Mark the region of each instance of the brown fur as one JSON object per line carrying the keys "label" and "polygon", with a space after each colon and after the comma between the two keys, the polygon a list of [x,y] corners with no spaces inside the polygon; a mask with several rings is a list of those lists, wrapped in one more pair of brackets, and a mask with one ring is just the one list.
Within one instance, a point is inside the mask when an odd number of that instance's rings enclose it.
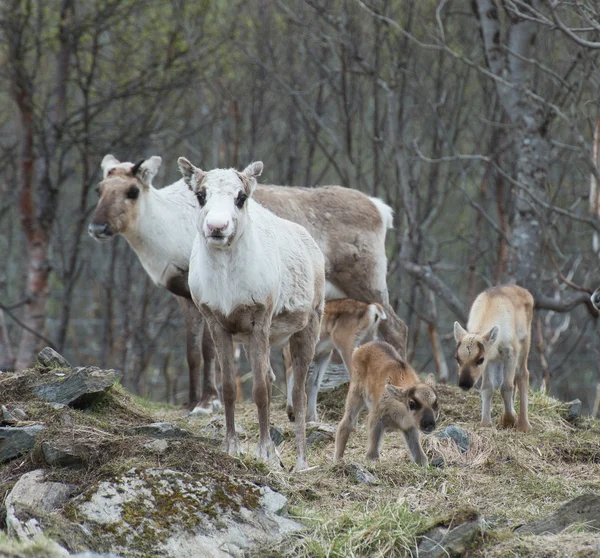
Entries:
{"label": "brown fur", "polygon": [[403,432],[406,444],[414,462],[427,467],[428,461],[421,447],[419,429],[429,432],[435,428],[435,422],[438,411],[438,402],[433,375],[429,375],[424,383],[410,366],[391,345],[381,342],[370,342],[356,349],[353,354],[350,386],[346,402],[344,416],[337,429],[335,445],[335,461],[340,460],[343,456],[349,435],[355,430],[359,415],[364,408],[369,409],[368,426],[368,459],[378,459],[381,442],[386,431],[399,430]]}
{"label": "brown fur", "polygon": [[[375,337],[380,322],[386,318],[382,305],[376,303],[370,304],[350,299],[342,299],[326,302],[320,333],[320,338],[316,348],[313,370],[308,382],[308,398],[307,421],[317,421],[316,400],[320,385],[334,349],[339,353],[349,373],[351,368],[352,354],[355,348],[365,342],[371,340]],[[284,348],[284,362],[286,369],[287,386],[291,386],[293,382],[289,348]],[[287,413],[290,421],[295,421],[295,416],[290,395],[292,390],[288,389],[288,396]]]}
{"label": "brown fur", "polygon": [[[457,344],[456,358],[459,368],[459,386],[468,391],[481,377],[482,415],[481,425],[488,427],[491,423],[491,401],[496,384],[501,383],[500,388],[504,403],[505,410],[500,422],[505,427],[516,426],[518,430],[527,431],[531,429],[528,419],[528,397],[529,375],[527,364],[531,341],[531,326],[533,315],[534,299],[528,291],[516,285],[503,285],[488,289],[479,294],[472,305],[466,331],[456,322],[454,326],[454,333]],[[514,406],[515,385],[519,387],[520,399],[519,417],[515,417]]]}

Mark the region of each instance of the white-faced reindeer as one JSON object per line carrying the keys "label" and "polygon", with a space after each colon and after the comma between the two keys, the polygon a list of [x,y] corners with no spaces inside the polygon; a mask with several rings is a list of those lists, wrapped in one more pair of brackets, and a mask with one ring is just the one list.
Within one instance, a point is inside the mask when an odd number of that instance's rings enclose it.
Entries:
{"label": "white-faced reindeer", "polygon": [[420,465],[427,466],[428,460],[421,447],[420,432],[430,433],[435,429],[438,410],[438,401],[434,378],[431,373],[423,383],[412,368],[390,344],[382,342],[370,342],[356,349],[353,353],[350,384],[345,406],[344,415],[337,429],[335,444],[335,461],[342,459],[350,433],[355,430],[359,416],[363,409],[368,408],[369,412],[367,427],[368,431],[368,445],[367,458],[374,460],[379,458],[381,444],[385,431],[401,431],[412,459]]}
{"label": "white-faced reindeer", "polygon": [[324,258],[316,243],[303,226],[280,218],[253,200],[257,178],[264,168],[261,162],[252,163],[242,172],[218,169],[207,172],[195,167],[186,158],[178,158],[178,164],[186,182],[197,198],[197,233],[190,260],[189,285],[193,300],[204,316],[215,344],[222,371],[226,427],[225,448],[230,454],[237,454],[241,448],[235,430],[234,415],[236,388],[232,340],[244,343],[253,373],[253,398],[258,410],[259,436],[257,456],[268,461],[277,455],[269,431],[269,410],[271,383],[269,353],[270,346],[280,346],[289,340],[295,376],[299,381],[293,392],[293,402],[298,411],[296,434],[298,450],[296,469],[307,468],[304,414],[306,405],[305,381],[318,338],[324,305],[325,283]]}
{"label": "white-faced reindeer", "polygon": [[[198,403],[198,409],[211,409],[216,397],[214,363],[214,348],[209,335],[200,336],[202,319],[190,298],[187,276],[191,251],[196,232],[196,199],[183,180],[159,190],[153,188],[152,181],[162,162],[157,155],[139,163],[121,162],[111,155],[106,155],[102,161],[103,179],[99,186],[100,199],[89,227],[89,233],[98,240],[107,240],[121,233],[137,254],[144,268],[156,284],[165,287],[178,296],[186,319],[188,362],[190,370],[190,403]],[[326,299],[351,298],[365,302],[379,302],[383,307],[388,320],[381,323],[380,334],[405,355],[407,327],[390,306],[386,282],[386,266],[385,239],[387,229],[392,228],[392,212],[389,206],[354,189],[335,186],[308,188],[258,185],[253,198],[279,216],[304,226],[313,237],[324,254],[327,282]],[[201,346],[205,364],[202,394],[198,395]]]}
{"label": "white-faced reindeer", "polygon": [[[491,426],[491,403],[494,390],[499,384],[505,410],[500,422],[504,427],[515,427],[519,430],[528,432],[531,428],[528,418],[528,398],[529,374],[527,363],[531,341],[531,325],[533,316],[534,300],[531,294],[527,290],[515,285],[504,285],[485,290],[477,296],[470,310],[467,330],[463,329],[457,321],[454,325],[454,334],[457,344],[456,358],[459,366],[458,386],[465,390],[470,389],[481,376],[482,378],[481,396],[482,400],[482,426]],[[517,419],[514,408],[514,385],[518,385],[520,397],[520,411]]]}
{"label": "white-faced reindeer", "polygon": [[[313,370],[307,382],[307,391],[308,403],[306,421],[318,421],[317,412],[317,397],[322,380],[331,358],[334,348],[339,353],[350,375],[351,373],[352,353],[356,347],[375,338],[380,322],[386,319],[386,315],[381,305],[377,303],[369,304],[351,299],[329,300],[325,305],[319,340],[315,352]],[[284,360],[286,368],[287,386],[287,413],[290,421],[294,421],[295,417],[292,398],[293,374],[287,346],[284,350]]]}

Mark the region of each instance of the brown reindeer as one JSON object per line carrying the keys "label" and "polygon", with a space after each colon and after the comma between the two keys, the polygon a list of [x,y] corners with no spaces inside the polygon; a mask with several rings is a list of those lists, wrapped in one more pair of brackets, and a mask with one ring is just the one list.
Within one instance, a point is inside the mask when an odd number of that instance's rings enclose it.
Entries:
{"label": "brown reindeer", "polygon": [[[215,350],[208,331],[203,331],[203,318],[192,302],[188,282],[189,261],[196,232],[196,199],[183,180],[159,190],[151,184],[161,165],[162,159],[156,155],[138,163],[120,162],[112,155],[106,155],[101,163],[103,178],[98,188],[100,198],[89,226],[89,234],[99,241],[105,241],[122,234],[136,253],[143,267],[154,282],[177,295],[184,312],[187,335],[187,353],[190,372],[190,406],[206,412],[219,405],[215,379]],[[326,300],[349,297],[366,302],[379,302],[383,307],[388,319],[381,324],[380,333],[404,355],[406,346],[407,327],[390,306],[386,282],[387,260],[385,250],[385,236],[393,221],[391,208],[378,199],[369,197],[355,189],[336,186],[313,188],[270,186],[258,185],[253,196],[257,202],[279,216],[304,226],[315,240],[325,256]],[[200,394],[200,353],[204,356],[203,386]]]}
{"label": "brown reindeer", "polygon": [[420,439],[420,430],[428,434],[435,429],[438,410],[438,401],[434,378],[431,373],[423,383],[411,367],[392,346],[384,342],[370,342],[353,351],[350,386],[346,401],[344,415],[337,429],[335,444],[335,461],[342,459],[350,433],[355,430],[359,416],[366,407],[369,411],[367,427],[368,431],[368,447],[367,458],[375,460],[379,458],[381,442],[386,431],[401,431],[412,459],[421,466],[428,466],[428,460],[422,449]]}
{"label": "brown reindeer", "polygon": [[[307,381],[307,421],[317,421],[317,397],[322,380],[331,358],[334,349],[338,352],[350,374],[352,359],[352,354],[355,348],[367,341],[374,339],[381,321],[386,319],[386,315],[381,305],[377,303],[368,304],[363,302],[351,299],[332,300],[326,303],[320,333],[320,338],[316,348],[313,364],[313,370]],[[293,382],[292,370],[288,346],[284,350],[284,361],[286,369],[287,391],[287,412],[289,420],[294,422],[295,416],[291,398]]]}
{"label": "brown reindeer", "polygon": [[[454,334],[457,345],[456,357],[459,368],[458,386],[465,390],[469,390],[481,376],[482,380],[481,392],[482,402],[482,426],[491,426],[491,403],[494,390],[499,384],[505,410],[500,422],[504,427],[515,427],[519,430],[528,432],[531,428],[528,419],[528,397],[529,375],[527,364],[531,341],[531,325],[533,316],[534,300],[531,294],[527,290],[515,285],[504,285],[488,289],[479,294],[471,307],[466,331],[457,321],[454,325]],[[520,411],[517,419],[514,409],[514,399],[515,383],[518,387],[520,395]]]}

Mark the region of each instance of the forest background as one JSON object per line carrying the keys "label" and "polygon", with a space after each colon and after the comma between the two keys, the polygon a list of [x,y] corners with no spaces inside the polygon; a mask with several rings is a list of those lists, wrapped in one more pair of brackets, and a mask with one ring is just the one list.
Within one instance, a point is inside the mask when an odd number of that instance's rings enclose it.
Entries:
{"label": "forest background", "polygon": [[342,184],[382,198],[395,209],[395,229],[388,232],[388,284],[393,305],[409,327],[409,358],[418,370],[455,380],[453,321],[465,323],[469,306],[482,288],[511,281],[530,289],[536,300],[530,368],[534,388],[543,386],[562,399],[579,397],[589,409],[594,401],[600,358],[598,316],[589,303],[589,292],[600,285],[598,163],[600,60],[600,10],[595,1],[317,0],[93,0],[5,0],[0,11],[0,370],[29,366],[41,345],[52,345],[74,364],[120,368],[125,386],[142,396],[183,404],[188,396],[183,317],[173,296],[152,284],[123,237],[101,245],[87,236],[87,226],[97,199],[94,189],[100,178],[100,161],[107,152],[126,162],[160,154],[164,163],[154,185],[167,185],[179,179],[175,161],[182,154],[204,169],[244,166],[255,159],[265,162],[262,182],[286,185]]}

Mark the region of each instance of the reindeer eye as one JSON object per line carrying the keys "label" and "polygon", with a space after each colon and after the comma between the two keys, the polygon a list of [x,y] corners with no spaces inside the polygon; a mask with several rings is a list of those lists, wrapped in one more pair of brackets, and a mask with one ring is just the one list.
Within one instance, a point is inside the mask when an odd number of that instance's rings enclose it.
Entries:
{"label": "reindeer eye", "polygon": [[235,205],[240,209],[242,208],[247,198],[247,196],[244,192],[240,191],[235,201]]}
{"label": "reindeer eye", "polygon": [[416,410],[417,406],[416,402],[413,400],[409,400],[409,409],[412,411]]}
{"label": "reindeer eye", "polygon": [[99,196],[100,196],[100,190],[99,186],[96,186],[94,189],[95,193]]}
{"label": "reindeer eye", "polygon": [[200,207],[204,207],[204,206],[206,202],[206,193],[205,189],[202,189],[196,193],[196,197],[198,201]]}
{"label": "reindeer eye", "polygon": [[479,358],[476,362],[476,365],[479,366],[484,363],[484,358],[483,357]]}
{"label": "reindeer eye", "polygon": [[134,186],[127,191],[126,197],[133,200],[137,199],[139,195],[139,188],[138,188]]}

